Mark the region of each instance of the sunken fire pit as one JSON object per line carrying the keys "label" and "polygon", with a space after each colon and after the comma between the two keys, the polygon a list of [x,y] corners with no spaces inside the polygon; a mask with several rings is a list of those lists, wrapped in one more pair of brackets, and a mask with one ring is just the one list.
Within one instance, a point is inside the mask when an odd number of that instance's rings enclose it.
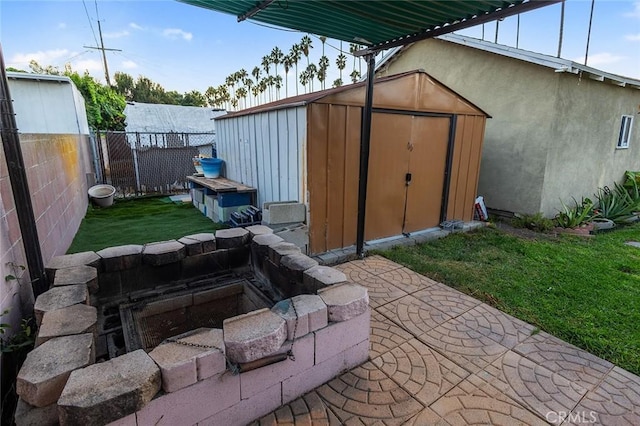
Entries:
{"label": "sunken fire pit", "polygon": [[263,226],[237,228],[141,246],[130,245],[54,258],[46,268],[54,286],[36,300],[35,309],[40,331],[38,342],[18,375],[19,408],[16,423],[106,424],[115,421],[139,424],[194,424],[200,422],[220,424],[244,424],[271,411],[367,359],[369,331],[368,295],[363,287],[347,283],[344,274],[332,268],[321,266]]}

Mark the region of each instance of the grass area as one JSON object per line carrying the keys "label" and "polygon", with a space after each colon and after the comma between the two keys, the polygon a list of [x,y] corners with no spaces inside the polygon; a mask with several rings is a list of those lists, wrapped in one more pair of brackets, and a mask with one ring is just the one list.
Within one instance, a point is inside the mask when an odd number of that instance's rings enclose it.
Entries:
{"label": "grass area", "polygon": [[475,297],[560,338],[610,361],[636,374],[640,374],[640,249],[625,245],[624,241],[640,241],[640,223],[586,239],[568,236],[527,239],[517,237],[496,229],[486,228],[467,234],[457,233],[440,240],[412,247],[397,247],[381,254],[416,271]]}
{"label": "grass area", "polygon": [[170,202],[166,198],[149,198],[121,201],[116,201],[111,207],[105,208],[90,206],[68,252],[73,253],[85,251],[96,251],[108,247],[129,244],[143,244],[151,242],[180,238],[186,235],[202,232],[213,232],[221,227],[206,217],[190,203],[178,204]]}

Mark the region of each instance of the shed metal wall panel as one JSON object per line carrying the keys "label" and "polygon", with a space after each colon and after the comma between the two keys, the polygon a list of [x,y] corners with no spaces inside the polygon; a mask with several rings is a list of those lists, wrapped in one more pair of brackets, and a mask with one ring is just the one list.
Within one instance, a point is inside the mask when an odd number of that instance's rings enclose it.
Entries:
{"label": "shed metal wall panel", "polygon": [[34,78],[8,78],[8,84],[13,100],[13,104],[18,130],[21,134],[88,134],[89,132],[84,104],[81,96],[71,81],[61,77],[59,81],[39,80],[35,75]]}
{"label": "shed metal wall panel", "polygon": [[225,161],[226,177],[258,189],[258,202],[260,206],[263,202],[273,201],[298,200],[304,202],[305,195],[301,163],[304,157],[304,144],[306,140],[306,118],[305,107],[298,107],[240,116],[217,121],[218,135],[218,156]]}

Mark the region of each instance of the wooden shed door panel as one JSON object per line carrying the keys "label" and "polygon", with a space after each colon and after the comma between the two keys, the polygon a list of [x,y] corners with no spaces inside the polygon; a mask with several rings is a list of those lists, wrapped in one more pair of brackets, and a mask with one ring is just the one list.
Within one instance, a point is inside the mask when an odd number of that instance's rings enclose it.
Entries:
{"label": "wooden shed door panel", "polygon": [[407,188],[405,219],[403,232],[408,233],[436,226],[440,221],[443,186],[444,186],[447,148],[449,135],[449,118],[437,117],[414,116],[413,120],[409,164],[409,173],[411,173],[411,181]]}
{"label": "wooden shed door panel", "polygon": [[403,228],[406,191],[405,190],[405,176],[408,171],[409,157],[409,151],[407,145],[411,138],[412,126],[412,117],[408,115],[374,113],[372,117],[367,196],[365,227],[365,240],[372,240],[401,234]]}

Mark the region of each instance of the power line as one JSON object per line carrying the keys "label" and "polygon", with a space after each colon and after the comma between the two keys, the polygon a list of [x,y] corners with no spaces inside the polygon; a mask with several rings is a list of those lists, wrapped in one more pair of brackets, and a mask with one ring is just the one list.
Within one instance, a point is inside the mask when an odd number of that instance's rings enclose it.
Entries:
{"label": "power line", "polygon": [[[106,55],[106,51],[121,51],[120,49],[106,48],[104,46],[103,37],[102,33],[100,19],[97,20],[100,39],[99,47],[97,39],[96,40],[96,46],[83,46],[84,48],[91,49],[100,50],[102,53],[104,67],[105,73],[105,79],[108,86],[111,86]],[[95,4],[96,12],[97,17],[99,17],[98,10],[97,2],[98,1],[94,0]],[[88,12],[86,6],[85,0],[83,0],[83,4],[87,13],[87,17],[89,17]],[[94,40],[95,38],[95,32],[94,34]],[[91,25],[90,18],[89,20]]]}
{"label": "power line", "polygon": [[85,0],[82,0],[83,4],[86,15],[87,16],[94,40],[97,46],[98,44],[97,37],[96,37],[94,28],[93,28],[90,16],[89,15],[88,10],[86,5]]}

